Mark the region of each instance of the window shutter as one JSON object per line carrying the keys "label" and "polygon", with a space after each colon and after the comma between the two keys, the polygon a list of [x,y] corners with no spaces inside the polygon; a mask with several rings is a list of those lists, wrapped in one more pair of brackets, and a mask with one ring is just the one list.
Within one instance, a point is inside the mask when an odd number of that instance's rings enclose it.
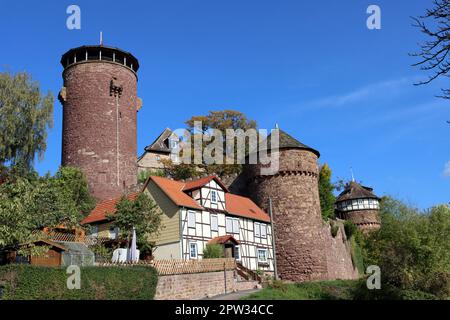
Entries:
{"label": "window shutter", "polygon": [[233,233],[234,233],[238,234],[239,232],[239,219],[234,219],[232,220],[233,222]]}
{"label": "window shutter", "polygon": [[196,213],[192,211],[189,211],[188,214],[188,227],[191,228],[195,228],[196,224]]}
{"label": "window shutter", "polygon": [[232,218],[227,217],[226,220],[226,232],[228,233],[232,233],[233,231]]}
{"label": "window shutter", "polygon": [[217,215],[211,215],[211,230],[214,231],[218,231],[218,219]]}
{"label": "window shutter", "polygon": [[254,225],[254,229],[255,237],[260,237],[260,224],[255,222]]}
{"label": "window shutter", "polygon": [[262,238],[266,238],[267,236],[267,229],[266,225],[262,224],[260,225],[261,227],[261,236]]}

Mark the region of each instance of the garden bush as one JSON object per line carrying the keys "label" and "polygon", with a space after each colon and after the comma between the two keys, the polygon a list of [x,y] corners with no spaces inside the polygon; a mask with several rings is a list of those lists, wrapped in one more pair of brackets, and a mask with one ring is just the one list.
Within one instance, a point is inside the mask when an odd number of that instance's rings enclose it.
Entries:
{"label": "garden bush", "polygon": [[346,220],[344,223],[344,228],[347,239],[350,239],[357,231],[358,230],[356,225],[351,221],[350,220]]}
{"label": "garden bush", "polygon": [[224,256],[224,251],[223,247],[219,244],[207,244],[205,248],[203,253],[203,257],[204,259],[223,258]]}
{"label": "garden bush", "polygon": [[152,300],[155,294],[157,282],[157,273],[154,268],[142,266],[114,267],[81,267],[81,289],[68,290],[67,283],[68,275],[65,268],[57,267],[45,267],[26,265],[8,265],[0,267],[0,286],[2,290],[0,299],[9,300],[102,300]]}

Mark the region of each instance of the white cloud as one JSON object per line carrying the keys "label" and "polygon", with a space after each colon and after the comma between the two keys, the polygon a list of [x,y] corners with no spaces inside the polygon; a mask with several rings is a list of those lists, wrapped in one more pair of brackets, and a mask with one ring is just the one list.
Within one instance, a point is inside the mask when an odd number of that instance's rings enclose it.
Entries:
{"label": "white cloud", "polygon": [[311,102],[310,105],[322,107],[329,106],[337,107],[352,104],[363,101],[367,101],[367,99],[379,98],[398,94],[406,88],[411,87],[414,82],[413,78],[403,78],[399,79],[389,80],[383,82],[373,83],[355,90],[339,95],[322,98]]}
{"label": "white cloud", "polygon": [[449,161],[445,164],[443,173],[445,177],[450,177],[450,161]]}

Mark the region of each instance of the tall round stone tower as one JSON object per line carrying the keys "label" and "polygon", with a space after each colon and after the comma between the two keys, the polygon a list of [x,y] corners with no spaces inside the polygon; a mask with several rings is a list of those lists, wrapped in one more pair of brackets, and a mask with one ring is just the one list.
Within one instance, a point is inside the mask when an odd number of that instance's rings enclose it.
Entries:
{"label": "tall round stone tower", "polygon": [[272,157],[279,156],[279,171],[272,175],[263,175],[261,171],[263,165],[259,164],[247,166],[247,173],[250,178],[250,188],[254,201],[269,213],[269,199],[272,199],[272,210],[275,233],[278,274],[282,280],[303,281],[327,279],[327,261],[325,249],[325,241],[323,235],[318,183],[319,170],[318,165],[319,152],[301,143],[283,131],[279,129],[279,151],[270,149],[270,136],[268,153]]}
{"label": "tall round stone tower", "polygon": [[87,177],[91,193],[98,200],[108,199],[121,195],[126,189],[137,184],[137,158],[136,124],[137,112],[141,103],[137,96],[137,71],[139,67],[138,61],[132,54],[116,48],[100,46],[84,46],[72,49],[65,53],[60,60],[64,68],[63,75],[64,84],[59,95],[63,108],[62,166],[73,166],[81,168]]}
{"label": "tall round stone tower", "polygon": [[379,213],[379,198],[373,193],[373,189],[368,187],[363,186],[354,181],[349,182],[343,191],[336,200],[336,214],[339,218],[352,221],[361,231],[366,232],[377,230],[381,227],[381,223]]}

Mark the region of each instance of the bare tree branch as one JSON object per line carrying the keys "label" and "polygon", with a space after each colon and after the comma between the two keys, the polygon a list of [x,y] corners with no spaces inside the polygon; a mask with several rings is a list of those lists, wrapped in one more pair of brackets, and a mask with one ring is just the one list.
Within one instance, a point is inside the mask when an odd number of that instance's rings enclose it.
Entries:
{"label": "bare tree branch", "polygon": [[[426,10],[426,13],[422,16],[412,18],[414,22],[412,26],[419,28],[421,32],[432,39],[419,44],[420,48],[419,52],[409,54],[412,56],[420,58],[420,60],[412,65],[419,68],[424,71],[433,71],[426,81],[424,80],[414,84],[421,85],[428,84],[440,77],[449,77],[450,65],[450,0],[433,0],[433,8]],[[450,89],[442,88],[441,93],[438,97],[446,99],[450,99]],[[431,23],[432,27],[428,27]]]}

